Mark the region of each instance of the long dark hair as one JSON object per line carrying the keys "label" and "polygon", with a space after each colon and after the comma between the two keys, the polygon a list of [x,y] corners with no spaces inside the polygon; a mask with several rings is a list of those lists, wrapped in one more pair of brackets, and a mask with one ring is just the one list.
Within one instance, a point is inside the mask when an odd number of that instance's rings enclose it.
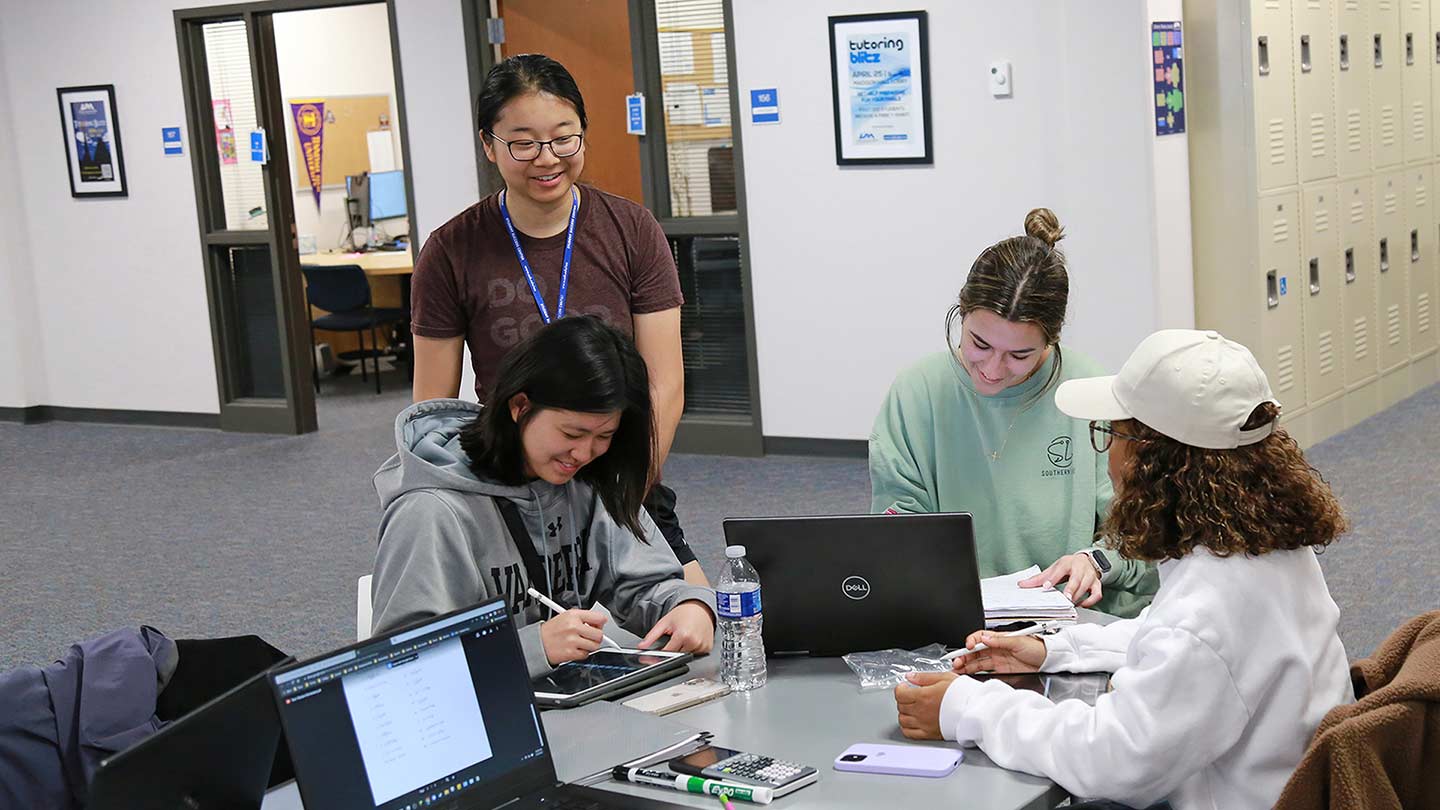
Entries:
{"label": "long dark hair", "polygon": [[[471,469],[478,475],[515,487],[525,483],[521,433],[527,422],[543,408],[589,413],[621,412],[620,422],[607,451],[580,469],[576,477],[592,486],[615,521],[645,541],[639,514],[654,471],[655,428],[646,363],[627,336],[593,316],[572,316],[550,323],[509,351],[502,362],[482,413],[460,432],[461,445],[471,459]],[[511,414],[509,400],[523,392],[533,406],[516,420]]]}
{"label": "long dark hair", "polygon": [[523,54],[510,57],[498,63],[491,68],[477,97],[477,127],[488,144],[492,129],[506,104],[518,96],[535,92],[547,93],[570,103],[576,110],[582,131],[588,127],[588,121],[581,93],[573,77],[561,63],[543,54]]}
{"label": "long dark hair", "polygon": [[1060,376],[1062,365],[1059,342],[1068,304],[1068,274],[1064,254],[1055,246],[1065,235],[1055,213],[1046,208],[1036,208],[1028,213],[1024,221],[1025,235],[1005,239],[987,248],[973,263],[956,303],[950,308],[946,318],[946,339],[953,352],[952,330],[955,321],[978,309],[988,310],[1011,322],[1036,324],[1040,329],[1047,345],[1056,350],[1056,360],[1042,393]]}

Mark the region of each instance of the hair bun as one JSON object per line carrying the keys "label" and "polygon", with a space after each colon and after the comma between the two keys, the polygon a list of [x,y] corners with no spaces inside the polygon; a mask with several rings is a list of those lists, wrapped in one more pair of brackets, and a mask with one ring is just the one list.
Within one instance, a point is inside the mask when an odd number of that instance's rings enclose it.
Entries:
{"label": "hair bun", "polygon": [[1055,214],[1049,208],[1037,208],[1030,211],[1025,218],[1024,227],[1026,234],[1042,241],[1052,248],[1064,237],[1064,231]]}

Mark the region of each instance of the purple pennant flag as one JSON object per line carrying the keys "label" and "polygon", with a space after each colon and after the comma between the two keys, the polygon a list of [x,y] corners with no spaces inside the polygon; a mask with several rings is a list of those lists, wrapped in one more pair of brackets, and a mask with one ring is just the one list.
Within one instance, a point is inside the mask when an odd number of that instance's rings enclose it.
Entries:
{"label": "purple pennant flag", "polygon": [[291,106],[305,168],[311,186],[318,212],[320,206],[322,179],[323,133],[325,121],[323,99],[314,101],[292,102]]}

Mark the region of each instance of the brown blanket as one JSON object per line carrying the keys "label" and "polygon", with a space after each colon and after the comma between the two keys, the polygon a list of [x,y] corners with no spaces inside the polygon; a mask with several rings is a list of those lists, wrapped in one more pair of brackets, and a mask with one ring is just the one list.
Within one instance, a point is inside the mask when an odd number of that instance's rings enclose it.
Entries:
{"label": "brown blanket", "polygon": [[1411,619],[1382,643],[1372,657],[1356,662],[1350,669],[1359,701],[1332,709],[1323,720],[1306,753],[1275,806],[1279,810],[1311,810],[1318,808],[1353,810],[1415,810],[1440,808],[1440,610]]}

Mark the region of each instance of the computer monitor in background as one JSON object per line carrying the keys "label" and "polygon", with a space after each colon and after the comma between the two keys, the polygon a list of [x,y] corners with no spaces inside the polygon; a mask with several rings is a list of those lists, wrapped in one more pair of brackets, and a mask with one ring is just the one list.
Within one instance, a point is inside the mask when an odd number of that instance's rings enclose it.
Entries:
{"label": "computer monitor in background", "polygon": [[369,178],[369,218],[372,222],[380,220],[406,217],[408,213],[403,171],[393,171],[370,173]]}

